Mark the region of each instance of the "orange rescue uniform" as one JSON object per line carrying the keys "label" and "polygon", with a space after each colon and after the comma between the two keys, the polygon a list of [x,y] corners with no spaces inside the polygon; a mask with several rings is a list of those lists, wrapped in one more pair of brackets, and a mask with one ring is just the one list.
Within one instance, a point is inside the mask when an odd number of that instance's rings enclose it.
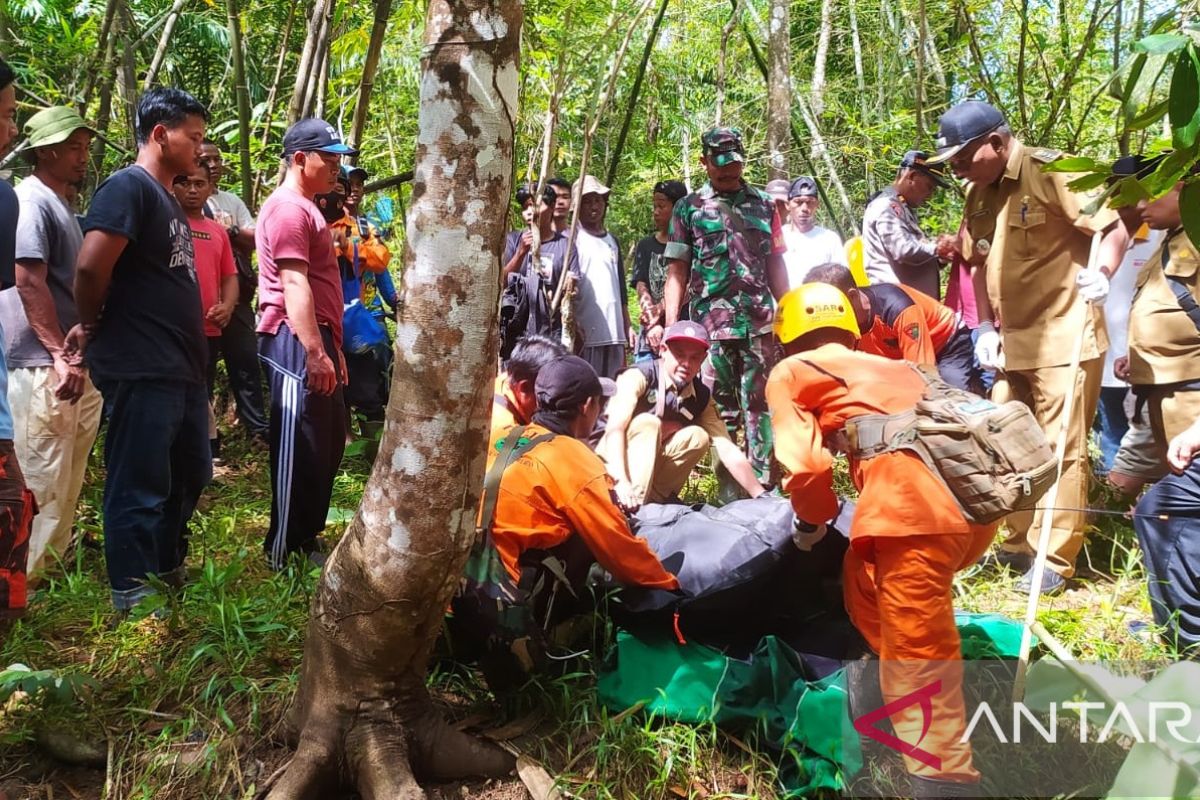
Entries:
{"label": "orange rescue uniform", "polygon": [[[571,536],[579,535],[596,561],[621,583],[670,590],[678,589],[678,580],[664,568],[645,542],[632,534],[626,520],[612,498],[612,482],[601,459],[583,442],[563,434],[533,447],[508,466],[501,479],[492,530],[494,544],[509,575],[515,582],[520,580],[520,556],[528,550],[548,550],[566,542]],[[498,454],[504,437],[513,429],[508,428],[493,437],[488,459],[489,468]],[[522,435],[530,439],[549,432],[546,428],[531,423]]]}
{"label": "orange rescue uniform", "polygon": [[[995,534],[995,526],[969,523],[943,482],[915,455],[900,450],[861,460],[851,457],[850,473],[860,495],[850,533],[851,546],[844,564],[845,605],[853,622],[881,659],[881,681],[885,702],[895,701],[940,679],[943,687],[933,698],[932,721],[926,720],[919,704],[908,705],[891,717],[897,737],[936,756],[936,765],[905,755],[908,772],[925,777],[967,782],[978,781],[969,743],[961,742],[966,726],[961,686],[961,640],[954,622],[952,585],[953,573],[972,564],[985,552]],[[814,525],[835,516],[839,504],[833,489],[833,456],[827,444],[851,418],[871,414],[894,414],[912,409],[925,390],[925,382],[907,365],[831,343],[781,361],[771,373],[766,391],[776,437],[776,457],[786,473],[781,486],[788,492],[797,517]]]}
{"label": "orange rescue uniform", "polygon": [[495,442],[499,434],[511,427],[520,424],[528,424],[529,420],[522,415],[517,402],[512,392],[506,372],[500,372],[495,380],[492,413],[490,424],[490,441]]}
{"label": "orange rescue uniform", "polygon": [[870,323],[863,328],[858,350],[892,359],[901,359],[920,364],[935,365],[938,355],[961,325],[957,315],[941,302],[910,287],[897,284],[881,284],[857,289],[871,300],[872,309]]}

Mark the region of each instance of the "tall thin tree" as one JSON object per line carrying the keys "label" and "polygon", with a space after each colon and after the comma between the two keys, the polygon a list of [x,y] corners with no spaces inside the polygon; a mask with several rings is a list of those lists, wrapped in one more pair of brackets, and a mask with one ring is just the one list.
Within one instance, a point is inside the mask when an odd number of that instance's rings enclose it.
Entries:
{"label": "tall thin tree", "polygon": [[789,178],[785,154],[789,142],[792,98],[790,41],[790,0],[771,0],[769,8],[768,33],[767,137],[768,155],[768,179]]}
{"label": "tall thin tree", "polygon": [[374,16],[354,113],[349,140],[352,146],[360,148],[367,120],[369,105],[392,6],[392,0],[375,0]]}
{"label": "tall thin tree", "polygon": [[237,105],[237,116],[239,136],[239,165],[242,188],[242,199],[250,206],[253,202],[253,178],[250,145],[250,110],[249,89],[245,66],[241,12],[237,0],[226,0],[226,5]]}
{"label": "tall thin tree", "polygon": [[295,756],[268,796],[272,800],[331,797],[335,783],[351,784],[365,800],[417,800],[425,796],[413,777],[413,769],[431,779],[504,774],[514,766],[511,756],[449,727],[435,709],[425,684],[426,663],[475,535],[475,513],[481,490],[495,367],[499,257],[508,219],[489,210],[506,207],[511,183],[521,21],[520,0],[429,0],[421,71],[414,199],[408,224],[403,306],[396,333],[395,363],[385,432],[357,514],[327,562],[312,605],[298,690],[288,719],[298,741]]}

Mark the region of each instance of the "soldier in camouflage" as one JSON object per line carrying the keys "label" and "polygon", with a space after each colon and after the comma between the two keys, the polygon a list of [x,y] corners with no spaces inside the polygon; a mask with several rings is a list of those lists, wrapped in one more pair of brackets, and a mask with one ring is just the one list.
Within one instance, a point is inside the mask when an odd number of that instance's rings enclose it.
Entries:
{"label": "soldier in camouflage", "polygon": [[787,275],[782,256],[785,249],[780,222],[771,197],[743,181],[744,149],[738,129],[717,126],[704,133],[702,161],[709,179],[704,186],[675,203],[664,254],[668,270],[664,293],[666,325],[677,322],[686,295],[692,320],[704,324],[712,340],[713,398],[732,438],[744,423],[746,451],[760,480],[768,480],[773,441],[765,395],[766,379],[776,359],[776,344],[772,331],[775,302],[787,289]]}

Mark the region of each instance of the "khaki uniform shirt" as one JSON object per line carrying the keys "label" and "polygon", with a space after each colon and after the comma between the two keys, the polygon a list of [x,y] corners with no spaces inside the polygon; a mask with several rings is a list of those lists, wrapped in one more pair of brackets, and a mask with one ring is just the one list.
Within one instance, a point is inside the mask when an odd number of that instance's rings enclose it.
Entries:
{"label": "khaki uniform shirt", "polygon": [[966,251],[975,263],[987,263],[987,294],[1001,327],[1006,368],[1016,370],[1065,365],[1071,361],[1071,344],[1080,330],[1084,330],[1083,360],[1099,358],[1108,347],[1102,311],[1077,298],[1076,274],[1087,266],[1092,234],[1120,221],[1116,211],[1103,206],[1094,215],[1085,216],[1082,210],[1089,199],[1066,188],[1076,174],[1041,172],[1041,166],[1062,156],[1058,151],[1027,148],[1014,139],[1005,171],[998,183],[986,186],[971,184],[967,191],[964,213],[966,220]]}
{"label": "khaki uniform shirt", "polygon": [[1197,274],[1200,269],[1200,256],[1190,239],[1181,231],[1166,237],[1138,274],[1129,325],[1129,362],[1131,383],[1135,385],[1161,385],[1200,380],[1200,330],[1181,307],[1168,278],[1174,279],[1185,287],[1193,298],[1200,299],[1200,288]]}

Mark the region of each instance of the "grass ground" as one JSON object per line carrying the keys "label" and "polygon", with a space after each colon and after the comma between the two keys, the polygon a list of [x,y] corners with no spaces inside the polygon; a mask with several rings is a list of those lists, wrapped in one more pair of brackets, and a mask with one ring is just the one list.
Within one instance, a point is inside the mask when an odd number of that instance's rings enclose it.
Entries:
{"label": "grass ground", "polygon": [[[220,469],[195,518],[190,562],[195,573],[189,588],[169,601],[174,612],[164,620],[143,613],[121,620],[111,612],[98,536],[102,469],[94,456],[78,518],[86,542],[33,593],[28,616],[14,627],[0,650],[0,665],[20,663],[34,671],[0,709],[0,789],[11,798],[252,798],[290,754],[274,740],[278,722],[296,683],[306,614],[318,574],[298,563],[280,575],[267,571],[260,548],[269,513],[266,455],[234,434],[227,444],[228,467]],[[519,709],[501,714],[473,674],[462,670],[435,671],[430,681],[450,717],[469,727],[513,737],[575,796],[593,798],[776,798],[775,760],[749,740],[714,728],[649,721],[636,713],[611,714],[598,704],[588,661],[579,672],[528,690]],[[1080,657],[1140,659],[1164,654],[1126,633],[1127,620],[1149,618],[1139,559],[1127,521],[1103,516],[1081,560],[1083,577],[1068,592],[1043,604],[1045,625]],[[1016,576],[985,573],[964,576],[955,586],[960,607],[1023,616],[1023,600],[1009,590]],[[336,482],[328,535],[338,537],[362,490],[369,465],[361,455],[351,455]],[[518,798],[527,796],[518,780],[435,788],[434,797]],[[716,483],[705,473],[686,490],[692,498],[713,497]],[[0,675],[0,698],[13,686]]]}

